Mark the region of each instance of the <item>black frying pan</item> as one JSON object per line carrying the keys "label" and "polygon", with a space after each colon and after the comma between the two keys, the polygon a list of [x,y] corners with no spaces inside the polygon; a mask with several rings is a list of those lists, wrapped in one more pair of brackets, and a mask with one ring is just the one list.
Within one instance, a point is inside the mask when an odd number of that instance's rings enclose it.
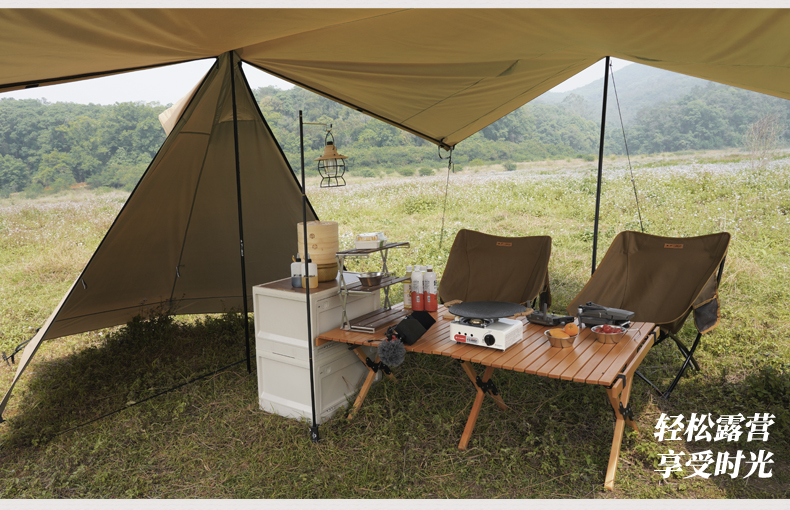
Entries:
{"label": "black frying pan", "polygon": [[451,306],[448,310],[451,314],[472,319],[489,319],[509,317],[525,312],[527,308],[522,305],[515,303],[496,301],[476,301],[474,302],[464,302]]}

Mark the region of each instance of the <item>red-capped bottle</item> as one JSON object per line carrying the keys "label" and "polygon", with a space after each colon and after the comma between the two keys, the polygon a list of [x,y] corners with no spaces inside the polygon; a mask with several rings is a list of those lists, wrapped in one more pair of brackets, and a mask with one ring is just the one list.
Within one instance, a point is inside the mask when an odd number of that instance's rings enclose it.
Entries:
{"label": "red-capped bottle", "polygon": [[423,276],[423,285],[424,307],[424,311],[437,311],[438,307],[437,294],[437,281],[436,274],[433,270],[432,265],[428,265],[426,271]]}

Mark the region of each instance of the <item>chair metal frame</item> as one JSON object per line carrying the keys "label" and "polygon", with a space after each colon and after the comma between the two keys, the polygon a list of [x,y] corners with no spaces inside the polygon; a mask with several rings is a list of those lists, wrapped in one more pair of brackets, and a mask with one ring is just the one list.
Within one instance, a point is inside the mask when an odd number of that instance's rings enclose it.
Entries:
{"label": "chair metal frame", "polygon": [[[663,329],[661,329],[659,337],[654,344],[657,345],[668,338],[672,339],[685,358],[683,363],[679,371],[671,383],[666,391],[662,391],[641,373],[637,370],[634,374],[648,384],[660,394],[662,398],[668,399],[670,395],[676,386],[690,363],[696,371],[700,370],[699,365],[693,356],[703,335],[699,330],[690,349],[679,339],[677,335]],[[720,285],[726,259],[726,255],[722,260],[717,271],[716,286],[717,292]]]}

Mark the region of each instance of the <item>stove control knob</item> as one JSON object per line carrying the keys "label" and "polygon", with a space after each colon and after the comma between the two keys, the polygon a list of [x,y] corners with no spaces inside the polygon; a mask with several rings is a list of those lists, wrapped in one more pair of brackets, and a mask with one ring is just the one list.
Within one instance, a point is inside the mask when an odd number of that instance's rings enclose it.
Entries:
{"label": "stove control knob", "polygon": [[494,335],[490,334],[486,334],[484,337],[484,342],[485,340],[486,345],[491,346],[495,343],[495,339]]}

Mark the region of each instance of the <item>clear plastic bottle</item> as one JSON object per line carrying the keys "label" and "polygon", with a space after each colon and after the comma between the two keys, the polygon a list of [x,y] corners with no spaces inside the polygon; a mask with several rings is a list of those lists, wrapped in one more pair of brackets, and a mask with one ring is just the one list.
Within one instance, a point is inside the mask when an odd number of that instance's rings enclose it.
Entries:
{"label": "clear plastic bottle", "polygon": [[411,293],[411,274],[413,270],[412,265],[407,265],[406,270],[406,276],[409,278],[403,282],[403,305],[404,309],[408,310],[412,310]]}
{"label": "clear plastic bottle", "polygon": [[299,256],[297,256],[293,261],[291,265],[291,283],[292,287],[297,288],[302,288],[302,279],[304,267]]}
{"label": "clear plastic bottle", "polygon": [[437,294],[437,281],[436,274],[433,270],[432,265],[428,265],[426,271],[423,276],[423,285],[424,307],[425,311],[437,311],[438,307]]}
{"label": "clear plastic bottle", "polygon": [[421,266],[415,266],[411,278],[411,299],[412,309],[416,311],[424,311],[423,281]]}

